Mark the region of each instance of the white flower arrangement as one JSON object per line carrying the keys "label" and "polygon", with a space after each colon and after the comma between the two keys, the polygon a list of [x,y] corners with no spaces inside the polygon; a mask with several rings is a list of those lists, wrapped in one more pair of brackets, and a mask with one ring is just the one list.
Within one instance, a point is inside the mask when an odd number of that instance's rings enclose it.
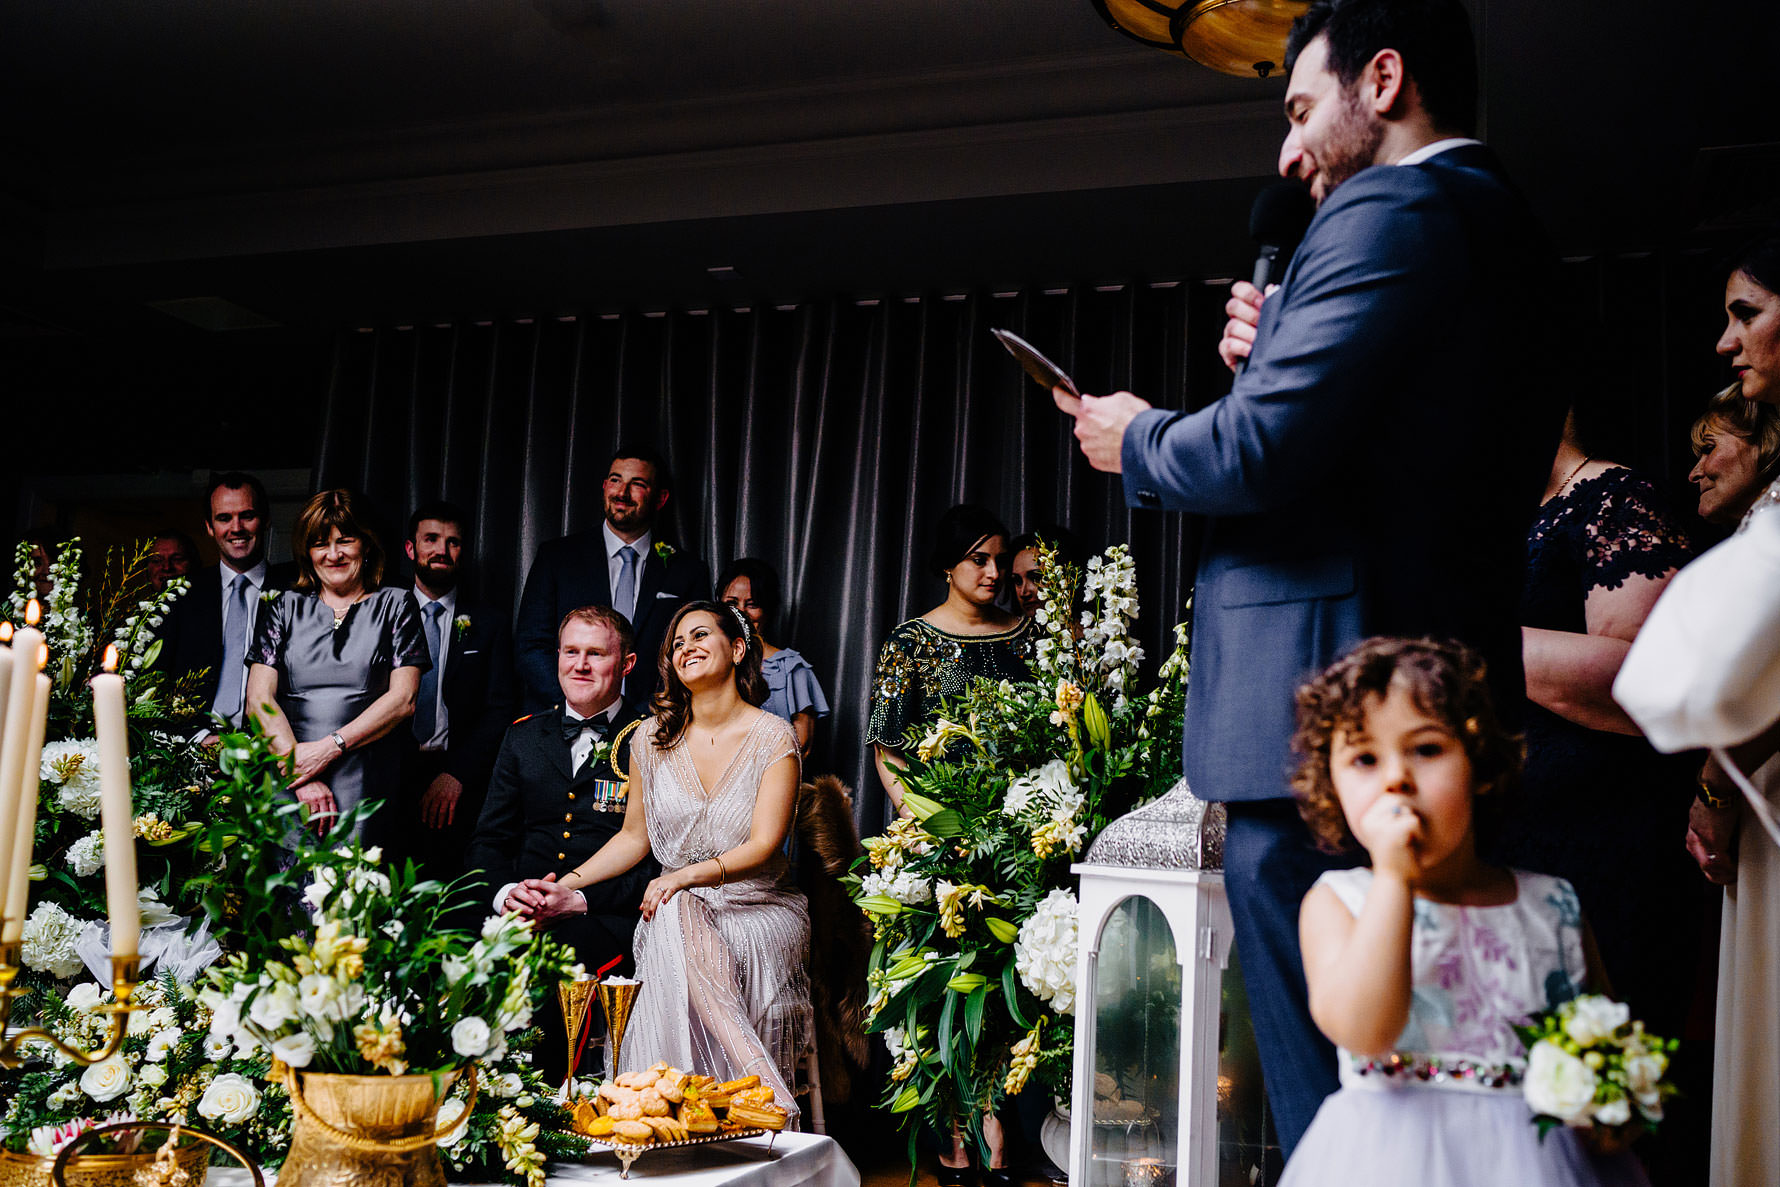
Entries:
{"label": "white flower arrangement", "polygon": [[90,878],[103,867],[103,831],[95,830],[71,844],[63,857],[78,878]]}
{"label": "white flower arrangement", "polygon": [[931,880],[923,878],[911,871],[896,868],[868,874],[862,879],[861,892],[867,895],[884,895],[905,905],[920,905],[932,901],[934,897],[934,888]]}
{"label": "white flower arrangement", "polygon": [[1020,819],[1030,830],[1034,851],[1042,858],[1057,852],[1076,853],[1085,838],[1086,826],[1082,819],[1087,799],[1071,776],[1069,762],[1055,757],[1040,767],[1016,778],[1010,783],[1002,808],[1003,813]]}
{"label": "white flower arrangement", "polygon": [[22,936],[22,959],[26,968],[62,979],[72,978],[83,968],[83,962],[75,947],[84,927],[80,921],[54,903],[42,902],[34,909],[25,921]]}
{"label": "white flower arrangement", "polygon": [[45,742],[39,765],[40,781],[56,786],[56,802],[60,808],[88,820],[98,818],[101,798],[100,761],[96,740],[91,738],[71,738]]}
{"label": "white flower arrangement", "polygon": [[1015,968],[1025,986],[1041,1001],[1047,1003],[1057,1014],[1073,1014],[1076,966],[1078,953],[1077,900],[1073,891],[1055,888],[1041,900],[1034,914],[1021,925],[1015,943]]}
{"label": "white flower arrangement", "polygon": [[1663,1118],[1663,1101],[1676,1090],[1664,1079],[1675,1042],[1649,1034],[1631,1015],[1627,1005],[1599,995],[1583,995],[1538,1015],[1515,1029],[1529,1050],[1522,1084],[1523,1094],[1543,1134],[1559,1125],[1582,1129],[1617,1128],[1635,1123],[1654,1128]]}

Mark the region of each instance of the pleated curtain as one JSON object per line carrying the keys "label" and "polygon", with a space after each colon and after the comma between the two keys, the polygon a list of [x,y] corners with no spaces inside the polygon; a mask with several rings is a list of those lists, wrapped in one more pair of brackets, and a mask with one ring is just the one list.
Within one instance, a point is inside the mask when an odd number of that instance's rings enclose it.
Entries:
{"label": "pleated curtain", "polygon": [[946,590],[926,563],[934,521],[949,505],[969,501],[992,508],[1016,533],[1038,524],[1066,525],[1089,550],[1129,541],[1137,561],[1143,610],[1138,629],[1152,668],[1165,652],[1191,582],[1195,525],[1187,517],[1127,513],[1117,479],[1091,471],[1075,447],[1070,424],[988,333],[994,326],[1023,334],[1095,393],[1128,387],[1165,406],[1201,405],[1228,389],[1215,355],[1224,289],[1192,282],[816,303],[784,307],[547,318],[349,331],[338,338],[316,471],[318,484],[364,491],[394,540],[414,505],[445,497],[472,515],[470,590],[511,609],[541,542],[600,524],[605,470],[618,443],[651,442],[667,455],[675,476],[659,535],[704,557],[715,575],[736,556],[762,557],[781,573],[787,606],[770,637],[801,652],[815,668],[834,711],[817,728],[810,772],[835,771],[853,787],[862,831],[877,832],[889,810],[862,739],[877,649],[891,627],[938,604]]}

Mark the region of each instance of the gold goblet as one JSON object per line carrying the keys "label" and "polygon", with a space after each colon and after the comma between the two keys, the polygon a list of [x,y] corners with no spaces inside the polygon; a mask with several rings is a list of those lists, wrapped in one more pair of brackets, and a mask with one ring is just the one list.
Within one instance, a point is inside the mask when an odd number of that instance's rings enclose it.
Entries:
{"label": "gold goblet", "polygon": [[567,1061],[565,1065],[567,1079],[572,1081],[577,1070],[576,1063],[581,1044],[581,1031],[588,1021],[590,1000],[597,982],[591,976],[558,982],[558,996],[567,1035]]}
{"label": "gold goblet", "polygon": [[622,1041],[642,982],[634,980],[614,983],[608,979],[598,983],[596,990],[599,1003],[606,1020],[611,1053],[611,1072],[615,1075],[623,1069],[620,1060]]}

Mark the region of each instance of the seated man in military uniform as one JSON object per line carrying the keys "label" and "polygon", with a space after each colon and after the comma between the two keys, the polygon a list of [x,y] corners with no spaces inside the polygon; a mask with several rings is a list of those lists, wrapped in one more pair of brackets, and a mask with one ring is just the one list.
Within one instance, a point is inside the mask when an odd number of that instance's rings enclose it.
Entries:
{"label": "seated man in military uniform", "polygon": [[513,723],[503,739],[466,861],[470,871],[484,871],[496,912],[520,911],[574,950],[590,972],[616,955],[623,958],[616,971],[628,975],[633,969],[632,938],[644,889],[660,870],[648,860],[618,878],[588,888],[572,913],[554,912],[522,885],[524,878],[557,878],[586,860],[621,828],[626,804],[629,739],[643,715],[639,709],[626,716],[622,708],[622,682],[637,660],[630,624],[610,607],[588,606],[568,612],[558,630],[557,673],[563,704]]}

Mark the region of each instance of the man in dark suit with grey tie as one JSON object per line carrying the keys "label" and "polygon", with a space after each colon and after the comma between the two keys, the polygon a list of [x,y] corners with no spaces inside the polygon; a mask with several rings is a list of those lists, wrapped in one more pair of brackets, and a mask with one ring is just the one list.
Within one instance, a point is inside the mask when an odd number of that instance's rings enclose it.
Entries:
{"label": "man in dark suit with grey tie", "polygon": [[1288,796],[1294,687],[1368,635],[1458,637],[1488,658],[1498,705],[1512,721],[1524,696],[1517,611],[1526,537],[1556,447],[1564,411],[1534,311],[1555,263],[1536,221],[1489,151],[1474,139],[1477,67],[1468,18],[1458,0],[1317,0],[1292,29],[1281,173],[1305,181],[1320,206],[1278,289],[1268,297],[1238,285],[1221,353],[1239,372],[1230,394],[1191,414],[1157,410],[1130,393],[1078,400],[1056,392],[1092,465],[1121,474],[1129,505],[1194,512],[1208,518],[1196,578],[1192,684],[1184,732],[1185,773],[1198,796],[1227,803],[1226,879],[1266,1082],[1282,1144],[1288,1153],[1337,1082],[1333,1050],[1311,1021],[1299,953],[1297,907],[1318,875],[1341,861],[1316,851]]}
{"label": "man in dark suit with grey tie", "polygon": [[[262,600],[269,592],[288,589],[295,577],[294,565],[269,566],[265,558],[268,500],[265,488],[257,477],[237,470],[211,474],[205,494],[205,529],[220,553],[220,564],[192,575],[190,588],[171,606],[162,630],[162,648],[155,665],[175,680],[196,675],[194,696],[206,715],[218,716],[232,726],[240,726],[246,673],[245,656]],[[213,736],[208,720],[194,720],[191,727],[209,741]]]}
{"label": "man in dark suit with grey tie", "polygon": [[536,711],[558,700],[555,663],[557,625],[569,610],[588,605],[612,606],[630,622],[636,642],[637,663],[624,682],[623,701],[631,709],[647,707],[656,688],[658,655],[671,616],[687,601],[711,596],[711,574],[705,562],[660,540],[655,530],[659,515],[670,499],[673,481],[665,459],[652,449],[626,446],[613,454],[603,486],[604,520],[600,528],[550,541],[541,546],[526,579],[515,628],[515,647],[527,710]]}
{"label": "man in dark suit with grey tie", "polygon": [[418,507],[409,518],[405,549],[414,569],[413,591],[432,665],[422,676],[408,733],[412,743],[405,754],[402,819],[407,823],[399,851],[416,859],[430,877],[448,881],[462,873],[465,850],[481,808],[500,743],[513,716],[515,701],[512,647],[506,611],[474,598],[459,584],[468,538],[469,516],[450,503],[436,502]]}

